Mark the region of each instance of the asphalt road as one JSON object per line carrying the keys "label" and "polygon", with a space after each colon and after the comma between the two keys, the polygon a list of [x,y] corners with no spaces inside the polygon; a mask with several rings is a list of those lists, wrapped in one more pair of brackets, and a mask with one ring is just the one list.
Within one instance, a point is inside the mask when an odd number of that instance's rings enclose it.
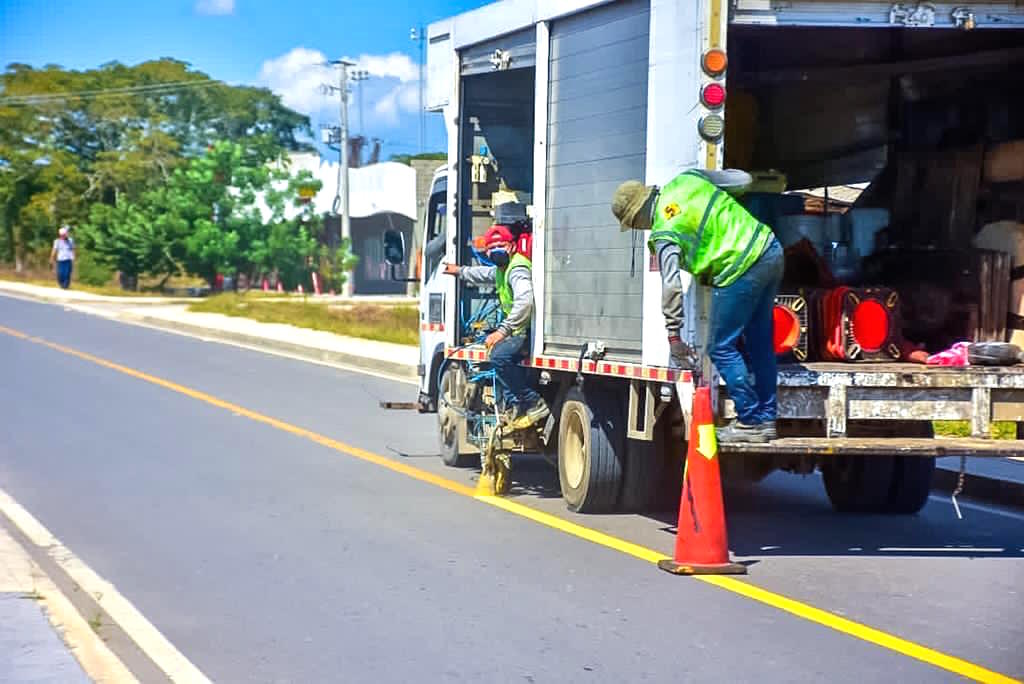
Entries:
{"label": "asphalt road", "polygon": [[[666,575],[644,561],[357,458],[217,406],[26,339],[0,333],[0,485],[133,603],[180,651],[213,680],[229,682],[410,681],[609,682],[635,681],[953,681],[950,672],[707,583]],[[736,555],[752,562],[748,582],[992,670],[1024,678],[1024,514],[968,507],[965,521],[956,521],[948,502],[933,500],[919,516],[904,518],[832,515],[817,478],[782,475],[727,493],[730,541]],[[474,471],[444,469],[436,456],[434,417],[378,409],[380,399],[409,400],[416,390],[409,385],[109,321],[56,307],[0,297],[0,325],[129,367],[457,482],[472,485]],[[556,474],[538,461],[518,462],[514,498],[522,504],[669,554],[674,516],[575,516],[558,499]]]}

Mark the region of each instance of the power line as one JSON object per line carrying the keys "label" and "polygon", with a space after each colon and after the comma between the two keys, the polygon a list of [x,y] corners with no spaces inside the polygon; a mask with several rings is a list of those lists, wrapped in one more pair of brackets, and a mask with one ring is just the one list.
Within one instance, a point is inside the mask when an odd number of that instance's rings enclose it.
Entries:
{"label": "power line", "polygon": [[212,79],[171,82],[116,88],[112,88],[83,91],[71,91],[59,93],[45,93],[0,97],[0,106],[7,105],[38,104],[73,99],[95,99],[109,97],[117,97],[133,94],[164,94],[177,90],[224,85],[223,81]]}

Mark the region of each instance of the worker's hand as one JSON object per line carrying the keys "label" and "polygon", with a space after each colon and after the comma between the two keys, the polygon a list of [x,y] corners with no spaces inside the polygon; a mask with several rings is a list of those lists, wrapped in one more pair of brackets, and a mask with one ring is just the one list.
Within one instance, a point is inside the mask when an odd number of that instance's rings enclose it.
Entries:
{"label": "worker's hand", "polygon": [[460,267],[456,264],[446,263],[444,266],[443,274],[449,275],[458,276]]}
{"label": "worker's hand", "polygon": [[485,345],[488,350],[490,350],[497,344],[504,340],[506,336],[504,332],[498,330],[488,335],[485,340]]}
{"label": "worker's hand", "polygon": [[671,367],[687,370],[693,370],[695,361],[693,349],[677,335],[669,335],[670,355]]}

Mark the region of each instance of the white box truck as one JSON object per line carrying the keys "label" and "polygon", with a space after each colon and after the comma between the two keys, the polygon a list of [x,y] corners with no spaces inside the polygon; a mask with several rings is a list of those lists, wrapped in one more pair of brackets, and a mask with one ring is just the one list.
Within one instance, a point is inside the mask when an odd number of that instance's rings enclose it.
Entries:
{"label": "white box truck", "polygon": [[[475,463],[481,451],[539,450],[557,463],[563,496],[573,511],[647,508],[677,495],[694,373],[669,369],[659,274],[645,247],[646,235],[619,232],[609,204],[617,184],[634,177],[659,186],[686,168],[777,169],[794,189],[870,183],[854,207],[889,216],[888,239],[911,261],[924,250],[966,251],[979,225],[997,219],[1024,221],[1023,181],[988,183],[982,160],[993,145],[1024,137],[1024,4],[1013,0],[974,3],[799,0],[504,0],[430,25],[428,32],[427,108],[442,115],[448,135],[448,161],[437,171],[421,234],[421,411],[437,411],[442,456],[451,466]],[[989,439],[991,421],[1024,422],[1024,367],[935,368],[896,361],[888,363],[797,363],[780,365],[780,439],[767,445],[721,446],[724,476],[758,479],[777,469],[804,474],[819,469],[835,509],[913,513],[927,501],[936,455],[1000,456],[1024,453],[1024,441]],[[495,206],[512,198],[527,206],[531,217],[535,308],[530,359],[553,416],[537,435],[495,434],[492,379],[487,374],[481,335],[491,325],[494,293],[443,275],[442,263],[475,264],[473,242],[494,220]],[[699,351],[705,347],[708,290],[687,280],[685,335]],[[970,437],[933,439],[933,420],[968,421]],[[718,391],[719,412],[728,416],[728,399]]]}

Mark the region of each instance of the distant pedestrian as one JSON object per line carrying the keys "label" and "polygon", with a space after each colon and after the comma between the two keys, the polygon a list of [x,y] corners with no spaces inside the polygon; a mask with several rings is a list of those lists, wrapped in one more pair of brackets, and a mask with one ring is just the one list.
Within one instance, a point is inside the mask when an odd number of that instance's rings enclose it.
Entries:
{"label": "distant pedestrian", "polygon": [[68,226],[62,226],[59,230],[58,238],[54,242],[50,257],[50,264],[52,268],[56,261],[56,275],[59,286],[64,289],[68,289],[70,285],[75,251],[74,243],[69,234]]}

